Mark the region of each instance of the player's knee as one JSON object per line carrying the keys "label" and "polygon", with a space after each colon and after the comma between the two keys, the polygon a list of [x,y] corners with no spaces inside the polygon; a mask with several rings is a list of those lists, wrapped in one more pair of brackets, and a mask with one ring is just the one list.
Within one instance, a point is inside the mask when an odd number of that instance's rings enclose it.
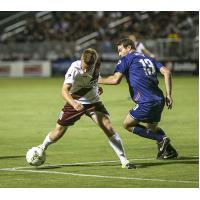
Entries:
{"label": "player's knee", "polygon": [[149,127],[147,126],[146,128],[151,131],[155,133],[157,129],[156,127]]}
{"label": "player's knee", "polygon": [[114,130],[112,126],[110,125],[112,124],[106,124],[108,125],[103,125],[105,126],[101,127],[106,135],[112,136],[114,134]]}
{"label": "player's knee", "polygon": [[113,128],[111,123],[109,119],[106,119],[105,121],[104,119],[101,125],[101,128],[109,132],[113,132]]}
{"label": "player's knee", "polygon": [[156,133],[156,128],[152,128],[148,130],[152,131],[154,133]]}
{"label": "player's knee", "polygon": [[128,123],[125,122],[127,121],[123,121],[123,124],[122,124],[125,129],[128,130],[130,129],[128,128],[130,128]]}

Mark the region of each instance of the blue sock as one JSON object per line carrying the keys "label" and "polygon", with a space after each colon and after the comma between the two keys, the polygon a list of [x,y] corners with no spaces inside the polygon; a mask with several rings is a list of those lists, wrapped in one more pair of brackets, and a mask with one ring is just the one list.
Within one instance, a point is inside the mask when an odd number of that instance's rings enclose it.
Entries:
{"label": "blue sock", "polygon": [[134,133],[142,137],[144,137],[150,139],[155,140],[159,142],[163,140],[163,135],[159,133],[155,133],[147,129],[145,129],[147,128],[139,124],[137,126],[133,128],[133,133]]}

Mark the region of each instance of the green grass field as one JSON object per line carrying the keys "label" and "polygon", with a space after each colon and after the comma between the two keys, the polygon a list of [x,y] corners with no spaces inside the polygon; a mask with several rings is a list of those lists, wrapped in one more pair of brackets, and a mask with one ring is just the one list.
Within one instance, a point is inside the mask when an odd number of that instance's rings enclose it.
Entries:
{"label": "green grass field", "polygon": [[[199,151],[198,124],[198,102],[198,77],[174,77],[173,91],[174,101],[174,106],[173,110],[164,110],[160,126],[166,131],[172,142],[179,152],[179,158],[176,160],[160,161],[155,159],[157,148],[154,141],[141,138],[126,131],[122,128],[122,122],[128,111],[134,104],[128,98],[128,89],[124,80],[119,86],[103,86],[104,92],[101,97],[110,113],[113,125],[115,129],[120,135],[123,141],[127,156],[130,160],[138,165],[138,169],[134,170],[128,170],[122,169],[117,157],[109,145],[106,137],[102,132],[88,117],[84,117],[72,127],[68,131],[61,140],[49,147],[46,162],[43,166],[36,168],[30,166],[26,163],[25,158],[26,151],[31,147],[39,145],[50,130],[54,128],[58,115],[64,103],[60,94],[63,78],[39,79],[0,79],[0,187],[3,188],[199,188],[199,159],[198,155]],[[163,88],[163,80],[160,81],[161,88]]]}

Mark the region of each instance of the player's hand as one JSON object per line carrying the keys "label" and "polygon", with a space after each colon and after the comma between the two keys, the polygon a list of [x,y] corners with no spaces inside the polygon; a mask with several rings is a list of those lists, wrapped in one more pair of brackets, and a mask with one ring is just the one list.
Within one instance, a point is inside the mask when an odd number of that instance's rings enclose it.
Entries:
{"label": "player's hand", "polygon": [[73,105],[72,105],[76,111],[80,111],[84,109],[84,107],[81,103],[74,101]]}
{"label": "player's hand", "polygon": [[167,108],[170,109],[172,109],[173,100],[172,97],[167,95],[165,99]]}
{"label": "player's hand", "polygon": [[103,89],[104,88],[100,87],[98,89],[98,93],[100,96],[103,92]]}

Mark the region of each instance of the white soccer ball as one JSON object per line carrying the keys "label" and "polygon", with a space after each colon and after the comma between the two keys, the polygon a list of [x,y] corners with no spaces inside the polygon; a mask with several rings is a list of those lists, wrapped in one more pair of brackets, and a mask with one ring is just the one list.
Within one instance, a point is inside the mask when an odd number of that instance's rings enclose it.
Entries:
{"label": "white soccer ball", "polygon": [[28,150],[26,156],[26,160],[30,165],[35,166],[39,166],[43,164],[45,162],[46,158],[46,153],[39,147],[32,147],[32,148]]}

